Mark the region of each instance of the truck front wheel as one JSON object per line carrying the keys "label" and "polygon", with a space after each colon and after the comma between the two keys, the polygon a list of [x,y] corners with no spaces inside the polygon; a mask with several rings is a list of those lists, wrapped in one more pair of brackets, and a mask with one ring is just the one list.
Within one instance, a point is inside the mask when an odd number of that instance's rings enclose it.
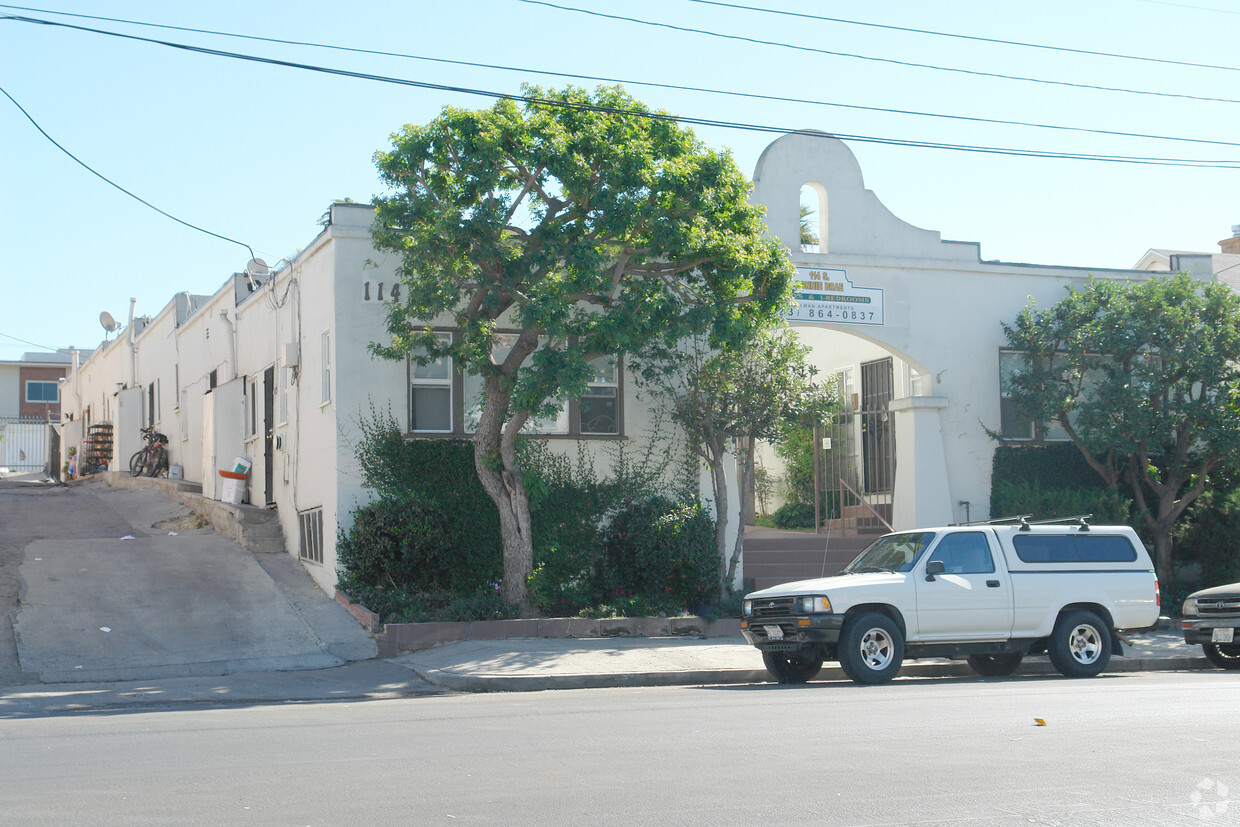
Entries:
{"label": "truck front wheel", "polygon": [[904,654],[904,638],[896,622],[886,615],[878,612],[868,612],[856,616],[846,624],[840,638],[838,649],[838,657],[842,670],[855,682],[865,684],[879,684],[892,680],[900,670]]}
{"label": "truck front wheel", "polygon": [[1240,645],[1216,644],[1208,643],[1202,645],[1205,656],[1217,667],[1228,670],[1235,670],[1240,669]]}
{"label": "truck front wheel", "polygon": [[1047,653],[1051,662],[1060,673],[1068,677],[1093,677],[1102,672],[1108,665],[1112,650],[1110,630],[1095,613],[1085,610],[1069,611],[1060,616],[1047,643]]}
{"label": "truck front wheel", "polygon": [[769,673],[781,684],[802,684],[815,677],[821,669],[824,658],[822,652],[801,651],[797,652],[763,652],[763,661]]}

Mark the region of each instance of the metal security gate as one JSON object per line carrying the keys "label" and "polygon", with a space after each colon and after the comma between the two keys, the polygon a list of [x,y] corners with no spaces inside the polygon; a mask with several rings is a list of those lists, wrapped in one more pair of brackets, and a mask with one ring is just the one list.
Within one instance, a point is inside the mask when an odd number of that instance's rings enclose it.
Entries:
{"label": "metal security gate", "polygon": [[47,434],[49,427],[45,417],[0,417],[0,469],[15,472],[45,471],[47,463]]}
{"label": "metal security gate", "polygon": [[861,364],[861,407],[860,411],[864,490],[865,494],[891,494],[894,482],[894,429],[889,410],[889,404],[893,395],[893,366],[891,358]]}
{"label": "metal security gate", "polygon": [[889,531],[892,509],[895,463],[894,427],[888,407],[893,394],[893,375],[892,360],[887,358],[861,365],[861,393],[856,395],[844,377],[840,377],[844,408],[832,421],[819,429],[820,469],[823,525],[829,530],[838,530],[848,534]]}

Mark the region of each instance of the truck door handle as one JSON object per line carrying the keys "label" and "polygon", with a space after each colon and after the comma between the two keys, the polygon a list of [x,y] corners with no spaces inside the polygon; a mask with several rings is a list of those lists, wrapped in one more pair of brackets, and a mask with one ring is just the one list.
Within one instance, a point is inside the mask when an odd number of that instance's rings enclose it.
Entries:
{"label": "truck door handle", "polygon": [[987,587],[992,588],[1000,588],[1000,580],[988,580],[986,583]]}

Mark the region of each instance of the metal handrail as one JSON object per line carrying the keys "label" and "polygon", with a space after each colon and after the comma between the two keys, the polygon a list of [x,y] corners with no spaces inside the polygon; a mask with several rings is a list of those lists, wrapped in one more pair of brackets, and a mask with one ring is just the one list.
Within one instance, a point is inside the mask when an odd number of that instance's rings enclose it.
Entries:
{"label": "metal handrail", "polygon": [[851,493],[857,500],[862,505],[876,518],[885,526],[889,532],[894,532],[894,527],[855,490],[842,476],[839,480],[840,485]]}

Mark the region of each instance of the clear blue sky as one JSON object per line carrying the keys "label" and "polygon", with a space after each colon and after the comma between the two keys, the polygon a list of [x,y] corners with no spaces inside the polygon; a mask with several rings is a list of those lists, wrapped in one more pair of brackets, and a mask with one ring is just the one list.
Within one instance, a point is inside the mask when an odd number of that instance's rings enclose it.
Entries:
{"label": "clear blue sky", "polygon": [[[31,2],[40,9],[522,68],[511,72],[235,39],[0,8],[0,14],[15,14],[266,57],[461,87],[516,93],[522,81],[558,86],[573,81],[538,74],[546,70],[850,104],[1240,143],[1240,105],[1039,84],[873,62],[612,20],[513,0],[468,2],[166,2]],[[99,172],[176,217],[249,245],[271,264],[293,255],[319,232],[316,222],[333,199],[368,200],[380,190],[371,157],[402,123],[429,121],[445,106],[489,107],[488,98],[384,84],[215,57],[77,31],[5,20],[0,21],[0,83],[54,139]],[[980,242],[986,259],[1099,267],[1130,267],[1151,246],[1211,252],[1240,220],[1240,170],[1196,169],[1029,158],[853,143],[869,188],[900,218],[953,239]],[[250,258],[245,249],[175,224],[93,177],[48,142],[7,98],[0,99],[0,360],[44,347],[93,347],[101,340],[100,310],[124,319],[132,295],[139,315],[156,313],[178,292],[212,293]],[[1240,13],[1223,0],[1178,3],[1161,0],[1054,0],[1019,4],[964,0],[872,3],[778,0],[772,8],[882,24],[1082,49],[1240,67]],[[1207,97],[1240,98],[1240,73],[1054,52],[789,17],[680,0],[555,0],[566,6],[802,47],[1042,79]],[[1237,161],[1240,148],[1034,129],[739,98],[630,85],[636,97],[675,114],[846,134],[1054,151]],[[696,130],[711,145],[728,146],[747,175],[773,135],[711,127]]]}

